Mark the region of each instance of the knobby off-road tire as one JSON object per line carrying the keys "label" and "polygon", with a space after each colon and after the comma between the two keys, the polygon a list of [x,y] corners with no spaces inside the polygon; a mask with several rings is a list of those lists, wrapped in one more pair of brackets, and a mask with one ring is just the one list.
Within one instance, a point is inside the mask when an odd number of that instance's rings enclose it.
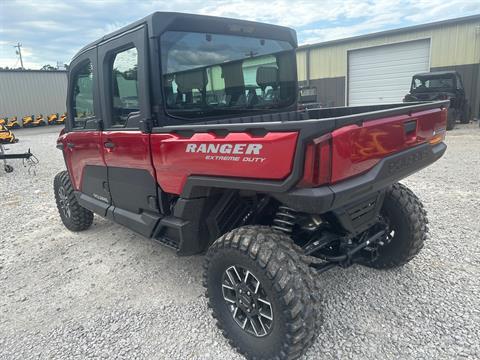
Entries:
{"label": "knobby off-road tire", "polygon": [[389,188],[386,192],[384,202],[380,213],[389,225],[389,230],[391,237],[390,242],[385,245],[378,248],[378,257],[372,261],[362,262],[363,265],[379,269],[388,269],[402,266],[414,258],[421,250],[427,237],[428,229],[428,223],[427,214],[419,198],[408,188],[404,184],[396,183]]}
{"label": "knobby off-road tire", "polygon": [[85,230],[89,228],[93,221],[93,213],[79,205],[75,196],[68,172],[66,171],[62,171],[55,176],[54,183],[54,190],[57,207],[62,221],[66,228],[72,231],[77,232]]}
{"label": "knobby off-road tire", "polygon": [[460,123],[463,124],[469,124],[471,115],[471,108],[466,106],[465,106],[462,112],[460,119]]}
{"label": "knobby off-road tire", "polygon": [[[217,239],[208,250],[204,265],[204,285],[209,304],[218,326],[232,347],[249,359],[295,359],[304,354],[317,336],[322,321],[319,307],[321,300],[320,293],[310,268],[298,247],[284,234],[265,226],[246,226],[234,230]],[[273,319],[270,323],[269,331],[260,337],[245,330],[234,318],[234,309],[237,305],[224,300],[225,292],[239,294],[223,287],[226,271],[233,268],[247,270],[252,274],[249,278],[257,279],[261,285],[261,292],[271,304],[271,314]],[[244,285],[239,284],[237,289]]]}

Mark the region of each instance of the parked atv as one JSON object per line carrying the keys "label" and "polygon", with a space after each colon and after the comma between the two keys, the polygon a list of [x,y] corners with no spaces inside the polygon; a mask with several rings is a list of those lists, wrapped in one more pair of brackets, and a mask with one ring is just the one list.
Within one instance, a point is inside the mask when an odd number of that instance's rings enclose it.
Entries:
{"label": "parked atv", "polygon": [[11,129],[15,129],[20,127],[19,122],[18,124],[17,117],[15,116],[11,118],[6,117],[0,119],[0,125],[4,125],[6,128]]}
{"label": "parked atv", "polygon": [[55,125],[57,122],[59,118],[58,113],[54,114],[51,114],[47,116],[47,121],[48,125]]}
{"label": "parked atv", "polygon": [[33,115],[23,117],[22,122],[24,128],[31,127],[35,127],[44,126],[47,124],[46,123],[42,114],[41,114],[36,117]]}
{"label": "parked atv", "polygon": [[299,88],[298,99],[298,110],[314,109],[323,108],[327,106],[317,101],[317,87],[303,86]]}
{"label": "parked atv", "polygon": [[0,144],[10,144],[18,142],[13,132],[10,130],[4,125],[0,125]]}
{"label": "parked atv", "polygon": [[428,101],[437,100],[450,100],[447,123],[447,130],[452,130],[455,126],[457,119],[463,124],[470,122],[470,110],[468,102],[466,98],[461,77],[456,71],[438,71],[436,72],[421,73],[413,76],[411,86],[410,93],[406,95],[403,101],[408,102]]}
{"label": "parked atv", "polygon": [[427,214],[419,198],[399,181],[438,160],[446,150],[444,142],[448,100],[419,103],[297,110],[296,35],[293,29],[248,21],[175,13],[156,13],[86,46],[71,60],[67,104],[69,116],[56,144],[65,158],[66,170],[54,176],[54,193],[61,221],[71,231],[87,230],[93,223],[94,213],[123,225],[174,250],[179,256],[206,252],[203,281],[209,306],[222,333],[237,350],[251,359],[296,359],[306,352],[322,329],[321,291],[315,277],[333,267],[344,268],[356,263],[378,269],[397,268],[412,260],[421,250],[427,238]]}
{"label": "parked atv", "polygon": [[33,124],[34,127],[43,126],[47,125],[46,124],[46,122],[42,114],[41,114],[37,116],[34,121]]}
{"label": "parked atv", "polygon": [[11,118],[7,118],[8,120],[5,126],[9,129],[16,129],[21,127],[17,119],[17,116],[15,116]]}
{"label": "parked atv", "polygon": [[31,127],[34,125],[32,125],[35,118],[34,115],[27,115],[22,118],[22,127],[27,128],[27,127]]}
{"label": "parked atv", "polygon": [[60,125],[64,125],[67,118],[67,113],[65,113],[67,112],[63,113],[57,121],[56,124]]}

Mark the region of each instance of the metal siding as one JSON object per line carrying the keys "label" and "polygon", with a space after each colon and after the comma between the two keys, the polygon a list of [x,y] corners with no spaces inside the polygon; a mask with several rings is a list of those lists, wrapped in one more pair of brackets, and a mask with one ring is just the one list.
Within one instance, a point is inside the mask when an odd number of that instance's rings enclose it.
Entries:
{"label": "metal siding", "polygon": [[306,51],[300,51],[302,52],[297,52],[297,73],[298,81],[302,81],[306,80],[307,76],[306,71]]}
{"label": "metal siding", "polygon": [[67,72],[11,71],[0,71],[0,117],[8,117],[17,116],[19,120],[26,115],[37,115],[42,114],[46,116],[53,113],[62,113],[66,111]]}
{"label": "metal siding", "polygon": [[[431,39],[431,67],[436,67],[480,63],[480,30],[476,30],[480,27],[480,20],[435,26],[430,28],[394,34],[354,40],[326,46],[310,47],[310,71],[311,79],[331,78],[335,77],[346,76],[347,72],[347,51],[352,50],[375,46],[422,39]],[[297,58],[304,57],[307,49],[300,49],[297,53]]]}

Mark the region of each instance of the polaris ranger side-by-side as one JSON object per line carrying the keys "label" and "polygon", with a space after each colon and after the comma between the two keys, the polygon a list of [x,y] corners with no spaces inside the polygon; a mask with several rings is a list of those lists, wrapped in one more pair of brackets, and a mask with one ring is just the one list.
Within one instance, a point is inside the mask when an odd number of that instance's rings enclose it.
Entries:
{"label": "polaris ranger side-by-side", "polygon": [[460,74],[455,71],[437,71],[433,72],[421,73],[413,76],[411,84],[410,92],[404,97],[403,102],[410,102],[426,101],[439,100],[449,100],[449,106],[447,116],[447,130],[452,130],[455,126],[457,119],[463,124],[469,123],[470,119],[470,108],[468,103]]}
{"label": "polaris ranger side-by-side", "polygon": [[180,256],[205,252],[204,284],[211,309],[222,332],[239,352],[253,359],[294,359],[304,353],[321,330],[320,290],[315,280],[317,274],[337,266],[346,267],[356,263],[379,269],[388,269],[406,264],[420,251],[427,236],[427,217],[421,202],[412,191],[398,181],[439,159],[447,149],[444,141],[448,101],[370,106],[297,110],[296,33],[289,28],[239,20],[174,13],[155,13],[146,18],[100,39],[82,49],[71,61],[67,105],[69,117],[56,145],[63,153],[67,169],[56,176],[54,182],[55,197],[62,221],[72,231],[86,230],[92,224],[94,212],[174,249]]}

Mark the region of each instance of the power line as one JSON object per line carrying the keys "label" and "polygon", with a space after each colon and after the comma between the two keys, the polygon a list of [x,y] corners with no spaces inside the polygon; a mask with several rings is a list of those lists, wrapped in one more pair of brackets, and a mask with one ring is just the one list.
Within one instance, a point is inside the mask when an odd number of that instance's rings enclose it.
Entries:
{"label": "power line", "polygon": [[16,52],[17,55],[19,55],[20,62],[21,64],[21,68],[24,69],[23,61],[22,56],[21,50],[22,44],[21,45],[18,41],[17,45],[13,46],[13,47],[17,49]]}

